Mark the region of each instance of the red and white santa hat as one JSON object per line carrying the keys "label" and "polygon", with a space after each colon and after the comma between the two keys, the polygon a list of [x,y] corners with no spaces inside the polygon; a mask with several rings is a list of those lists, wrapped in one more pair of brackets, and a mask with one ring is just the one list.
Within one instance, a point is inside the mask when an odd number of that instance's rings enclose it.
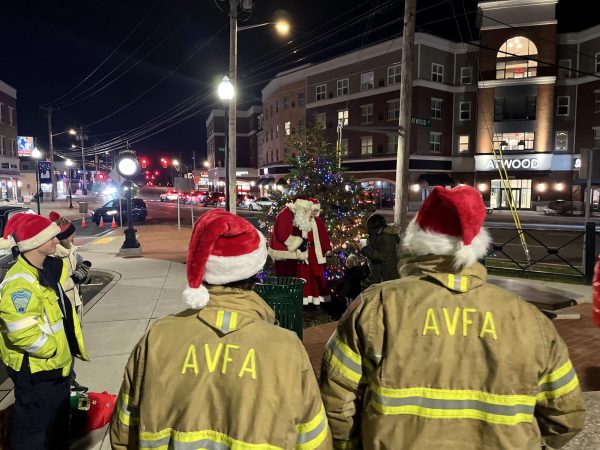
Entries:
{"label": "red and white santa hat", "polygon": [[471,186],[460,186],[450,189],[438,186],[429,195],[423,203],[416,217],[408,225],[403,241],[404,249],[415,255],[454,255],[454,267],[458,269],[470,266],[486,255],[491,240],[489,234],[483,227],[486,214],[486,209],[480,192]]}
{"label": "red and white santa hat", "polygon": [[60,227],[55,223],[40,215],[24,213],[17,213],[9,219],[4,230],[3,238],[7,239],[12,238],[22,253],[39,247],[58,235],[61,231]]}
{"label": "red and white santa hat", "polygon": [[321,205],[319,200],[315,198],[310,198],[310,200],[312,203],[312,211],[317,214],[318,216],[321,211]]}
{"label": "red and white santa hat", "polygon": [[187,272],[188,286],[183,293],[183,300],[190,308],[199,309],[203,308],[209,302],[209,291],[202,285],[202,281],[214,285],[221,285],[250,278],[261,270],[266,262],[267,254],[267,248],[264,236],[248,221],[238,216],[217,208],[205,214],[195,223],[187,255]]}

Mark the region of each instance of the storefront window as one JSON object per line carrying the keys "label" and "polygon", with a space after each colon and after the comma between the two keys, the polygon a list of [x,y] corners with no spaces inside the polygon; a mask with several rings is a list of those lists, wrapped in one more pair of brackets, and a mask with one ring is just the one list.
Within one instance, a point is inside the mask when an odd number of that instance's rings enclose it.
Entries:
{"label": "storefront window", "polygon": [[368,199],[374,202],[376,208],[381,209],[393,209],[395,201],[395,184],[387,181],[375,180],[361,182],[361,187],[364,189]]}
{"label": "storefront window", "polygon": [[513,151],[531,151],[534,149],[535,133],[529,132],[524,132],[522,133],[494,133],[493,140],[494,149],[504,151],[508,150]]}
{"label": "storefront window", "polygon": [[[512,199],[516,208],[519,209],[531,209],[532,179],[512,179],[507,181],[507,188],[510,188]],[[504,189],[504,184],[502,180],[497,179],[491,181],[490,206],[497,209],[510,209],[509,194]]]}

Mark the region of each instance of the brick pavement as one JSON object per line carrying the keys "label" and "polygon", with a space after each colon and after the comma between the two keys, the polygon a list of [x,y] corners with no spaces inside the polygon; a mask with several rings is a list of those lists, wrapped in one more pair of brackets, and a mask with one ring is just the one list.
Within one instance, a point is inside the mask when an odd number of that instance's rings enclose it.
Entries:
{"label": "brick pavement", "polygon": [[[582,318],[575,320],[558,320],[554,322],[557,329],[567,345],[574,365],[584,391],[600,391],[600,329],[592,323],[592,304],[586,303],[569,308],[569,310],[580,314]],[[319,377],[320,366],[325,344],[335,329],[337,322],[331,322],[304,330],[304,343],[317,377]]]}

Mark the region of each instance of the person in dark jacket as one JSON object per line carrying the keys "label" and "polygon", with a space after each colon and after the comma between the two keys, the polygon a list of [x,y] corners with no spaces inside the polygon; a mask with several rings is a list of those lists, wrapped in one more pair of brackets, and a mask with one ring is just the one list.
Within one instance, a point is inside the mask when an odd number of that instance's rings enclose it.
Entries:
{"label": "person in dark jacket", "polygon": [[368,241],[360,250],[361,254],[367,257],[370,271],[370,275],[368,281],[368,285],[399,278],[398,267],[398,246],[400,241],[397,230],[395,226],[388,226],[384,217],[379,214],[372,214],[367,221]]}
{"label": "person in dark jacket", "polygon": [[361,283],[368,278],[368,268],[361,263],[356,255],[352,254],[347,257],[345,265],[346,267],[344,274],[342,285],[342,294],[346,301],[347,306],[357,297],[361,294]]}

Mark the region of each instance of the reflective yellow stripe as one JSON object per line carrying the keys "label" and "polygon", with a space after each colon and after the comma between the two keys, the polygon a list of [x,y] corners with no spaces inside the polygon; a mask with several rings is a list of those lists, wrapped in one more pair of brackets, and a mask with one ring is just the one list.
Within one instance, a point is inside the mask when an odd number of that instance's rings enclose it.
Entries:
{"label": "reflective yellow stripe", "polygon": [[219,450],[283,450],[283,448],[264,443],[250,443],[235,439],[225,434],[210,430],[182,432],[169,428],[158,432],[141,432],[139,446],[140,450],[148,449],[183,450],[196,449]]}
{"label": "reflective yellow stripe", "polygon": [[218,310],[217,317],[216,326],[220,331],[222,328],[223,323],[224,311],[222,310]]}
{"label": "reflective yellow stripe", "polygon": [[130,399],[127,394],[121,393],[117,404],[118,416],[120,422],[129,427],[132,424],[136,424],[140,421],[136,414],[132,414],[129,409]]}
{"label": "reflective yellow stripe", "polygon": [[454,390],[422,388],[391,389],[373,385],[372,407],[384,415],[413,415],[435,419],[474,419],[496,424],[513,425],[524,422],[532,423],[536,398],[532,396],[520,395],[503,395],[471,390]]}
{"label": "reflective yellow stripe", "polygon": [[448,276],[447,287],[448,287],[453,290],[454,290],[454,288],[455,276],[452,274],[448,274]]}
{"label": "reflective yellow stripe", "polygon": [[468,277],[464,276],[461,276],[460,287],[460,291],[463,292],[467,292],[468,288]]}
{"label": "reflective yellow stripe", "polygon": [[236,329],[237,325],[237,321],[238,313],[236,312],[231,312],[231,316],[230,323],[229,327],[230,331],[234,331]]}
{"label": "reflective yellow stripe", "polygon": [[358,447],[358,442],[355,438],[350,440],[335,440],[333,441],[333,445],[334,449],[339,450],[350,450]]}
{"label": "reflective yellow stripe", "polygon": [[296,450],[312,450],[317,448],[322,444],[326,437],[328,432],[326,415],[323,405],[321,405],[320,412],[309,422],[297,425],[297,434],[298,432]]}
{"label": "reflective yellow stripe", "polygon": [[460,292],[467,292],[468,288],[468,277],[464,276],[451,274],[448,274],[447,287],[452,290]]}
{"label": "reflective yellow stripe", "polygon": [[539,385],[540,391],[537,396],[537,400],[540,401],[554,399],[569,393],[576,389],[579,384],[579,382],[571,361],[567,361],[567,362],[557,369],[557,370],[550,373],[541,379]]}
{"label": "reflective yellow stripe", "polygon": [[326,349],[326,359],[332,367],[339,371],[342,375],[350,381],[356,384],[364,382],[360,355],[351,350],[349,347],[336,336],[335,338],[331,339]]}

